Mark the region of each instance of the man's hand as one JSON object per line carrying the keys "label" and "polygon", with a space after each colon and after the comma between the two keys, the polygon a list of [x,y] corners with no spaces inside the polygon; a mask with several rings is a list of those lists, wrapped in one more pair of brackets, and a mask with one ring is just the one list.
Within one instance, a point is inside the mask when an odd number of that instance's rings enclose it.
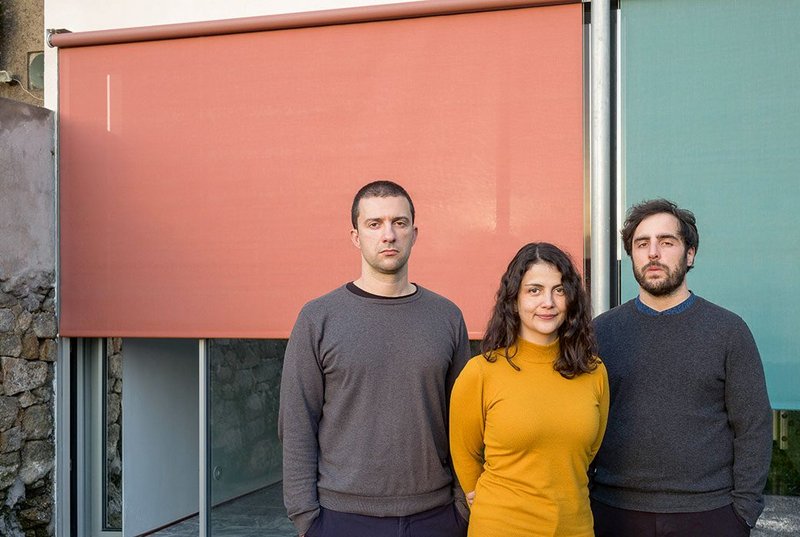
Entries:
{"label": "man's hand", "polygon": [[470,507],[473,505],[475,499],[476,493],[474,490],[465,494],[467,502]]}

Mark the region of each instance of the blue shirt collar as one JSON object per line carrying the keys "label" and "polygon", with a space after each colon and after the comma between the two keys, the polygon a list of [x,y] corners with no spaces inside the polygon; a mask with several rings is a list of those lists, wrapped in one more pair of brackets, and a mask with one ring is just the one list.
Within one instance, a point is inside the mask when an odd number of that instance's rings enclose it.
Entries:
{"label": "blue shirt collar", "polygon": [[638,295],[635,299],[635,304],[638,311],[649,316],[654,316],[672,315],[680,313],[692,306],[696,299],[696,296],[690,290],[690,294],[688,298],[679,304],[668,309],[660,312],[651,308],[642,302]]}

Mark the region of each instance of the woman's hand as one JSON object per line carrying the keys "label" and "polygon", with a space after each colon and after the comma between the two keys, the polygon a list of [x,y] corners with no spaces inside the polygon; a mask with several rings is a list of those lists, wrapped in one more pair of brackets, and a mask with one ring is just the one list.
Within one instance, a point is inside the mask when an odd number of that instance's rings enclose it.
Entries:
{"label": "woman's hand", "polygon": [[465,497],[466,497],[467,502],[470,507],[473,505],[475,499],[476,493],[474,490],[473,491],[466,493]]}

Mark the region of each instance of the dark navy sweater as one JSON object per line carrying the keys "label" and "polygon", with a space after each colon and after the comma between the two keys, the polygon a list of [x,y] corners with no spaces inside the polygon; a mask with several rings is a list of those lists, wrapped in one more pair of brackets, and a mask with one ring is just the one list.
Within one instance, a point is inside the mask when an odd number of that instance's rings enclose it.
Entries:
{"label": "dark navy sweater", "polygon": [[754,525],[763,508],[762,494],[770,463],[772,439],[771,413],[760,356],[750,330],[740,317],[693,294],[688,306],[664,315],[648,314],[632,300],[599,316],[595,321],[600,356],[608,369],[611,394],[610,416],[604,441],[596,458],[591,495],[596,500],[614,507],[647,512],[698,512],[715,509],[733,503],[736,510],[750,525]]}

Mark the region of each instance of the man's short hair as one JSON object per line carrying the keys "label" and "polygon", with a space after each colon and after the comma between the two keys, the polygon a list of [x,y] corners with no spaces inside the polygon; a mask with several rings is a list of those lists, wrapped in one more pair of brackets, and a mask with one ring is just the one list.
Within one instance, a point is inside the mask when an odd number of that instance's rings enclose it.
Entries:
{"label": "man's short hair", "polygon": [[660,198],[658,199],[648,200],[632,206],[628,211],[621,233],[624,247],[627,254],[631,255],[634,232],[642,221],[652,215],[664,213],[673,215],[679,221],[679,231],[687,251],[691,248],[698,249],[699,243],[699,235],[694,214],[688,210],[679,208],[674,202]]}
{"label": "man's short hair", "polygon": [[355,195],[351,209],[351,220],[353,229],[357,229],[358,218],[359,214],[359,203],[362,198],[377,197],[404,197],[409,203],[411,215],[411,222],[413,225],[415,214],[415,208],[410,196],[404,188],[394,182],[386,180],[379,180],[370,183],[362,187]]}

